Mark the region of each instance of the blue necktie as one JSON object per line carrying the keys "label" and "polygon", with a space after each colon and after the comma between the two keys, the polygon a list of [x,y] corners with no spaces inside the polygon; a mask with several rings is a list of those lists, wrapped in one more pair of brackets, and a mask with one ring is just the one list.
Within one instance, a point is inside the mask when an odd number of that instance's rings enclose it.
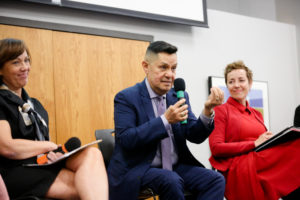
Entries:
{"label": "blue necktie", "polygon": [[[171,138],[168,131],[168,134],[169,136],[161,140],[161,149],[162,163],[162,167],[163,169],[172,170],[172,166],[171,151]],[[160,116],[164,113],[166,109],[165,102],[162,96],[157,96],[157,112],[158,116]]]}

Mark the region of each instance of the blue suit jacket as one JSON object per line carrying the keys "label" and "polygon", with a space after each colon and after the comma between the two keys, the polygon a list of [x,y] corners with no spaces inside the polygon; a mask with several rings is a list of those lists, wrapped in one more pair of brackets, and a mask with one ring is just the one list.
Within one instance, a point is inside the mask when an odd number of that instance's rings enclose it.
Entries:
{"label": "blue suit jacket", "polygon": [[[116,137],[116,145],[108,168],[108,172],[110,189],[110,200],[119,200],[123,199],[130,200],[136,200],[140,189],[140,184],[141,178],[145,172],[150,166],[155,156],[159,142],[164,138],[168,136],[161,118],[155,116],[150,97],[144,81],[122,91],[115,96],[114,105],[114,114]],[[188,148],[186,143],[186,139],[195,143],[201,143],[208,137],[212,130],[213,124],[210,130],[205,128],[200,118],[197,119],[191,110],[187,93],[185,93],[186,103],[189,105],[188,110],[188,123],[185,125],[178,123],[172,125],[173,132],[178,155],[178,162],[193,165],[203,166],[193,157]],[[177,97],[173,88],[166,95],[167,106],[177,103]]]}

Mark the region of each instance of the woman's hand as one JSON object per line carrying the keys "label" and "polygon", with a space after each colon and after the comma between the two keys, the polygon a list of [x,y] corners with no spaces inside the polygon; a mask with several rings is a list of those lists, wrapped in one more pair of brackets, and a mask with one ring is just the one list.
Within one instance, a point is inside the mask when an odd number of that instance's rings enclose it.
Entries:
{"label": "woman's hand", "polygon": [[266,132],[262,134],[256,139],[254,143],[255,143],[255,147],[259,146],[261,144],[272,137],[273,136],[272,132],[266,131],[268,132]]}
{"label": "woman's hand", "polygon": [[47,163],[49,164],[55,161],[64,155],[62,154],[64,153],[58,152],[56,152],[50,151],[47,156],[48,160]]}

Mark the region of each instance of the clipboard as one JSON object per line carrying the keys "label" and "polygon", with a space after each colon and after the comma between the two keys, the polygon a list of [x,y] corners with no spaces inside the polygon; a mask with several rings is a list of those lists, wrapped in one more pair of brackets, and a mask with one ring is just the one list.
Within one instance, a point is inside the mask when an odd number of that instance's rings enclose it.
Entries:
{"label": "clipboard", "polygon": [[89,146],[102,142],[102,139],[101,139],[94,141],[90,143],[84,145],[71,151],[64,154],[62,154],[64,155],[53,162],[52,163],[38,164],[35,163],[31,164],[23,164],[23,166],[28,167],[40,167],[49,166],[57,163],[63,160],[80,151]]}
{"label": "clipboard", "polygon": [[300,137],[300,127],[291,126],[286,128],[272,137],[261,144],[253,149],[254,151],[258,152],[265,149],[275,145],[283,143],[287,141],[296,139]]}

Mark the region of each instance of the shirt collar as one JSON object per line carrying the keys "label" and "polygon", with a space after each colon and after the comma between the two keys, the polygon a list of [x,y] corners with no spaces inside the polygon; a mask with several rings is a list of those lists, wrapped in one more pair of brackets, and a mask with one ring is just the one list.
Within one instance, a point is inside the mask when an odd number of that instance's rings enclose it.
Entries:
{"label": "shirt collar", "polygon": [[234,99],[235,98],[229,97],[227,101],[227,102],[237,108],[241,113],[248,112],[250,115],[251,113],[251,111],[248,101],[246,101],[246,106],[243,105]]}
{"label": "shirt collar", "polygon": [[[146,79],[145,81],[147,89],[151,99],[153,99],[160,96],[161,95],[156,94],[151,87],[147,78]],[[166,94],[162,95],[163,98],[165,99],[166,98]]]}
{"label": "shirt collar", "polygon": [[[29,95],[27,93],[24,88],[22,88],[21,97],[21,99],[25,101],[26,102],[30,99]],[[16,96],[19,97],[19,95],[15,92],[8,88],[8,86],[3,83],[4,84],[0,85],[0,90],[5,90],[10,92]]]}

